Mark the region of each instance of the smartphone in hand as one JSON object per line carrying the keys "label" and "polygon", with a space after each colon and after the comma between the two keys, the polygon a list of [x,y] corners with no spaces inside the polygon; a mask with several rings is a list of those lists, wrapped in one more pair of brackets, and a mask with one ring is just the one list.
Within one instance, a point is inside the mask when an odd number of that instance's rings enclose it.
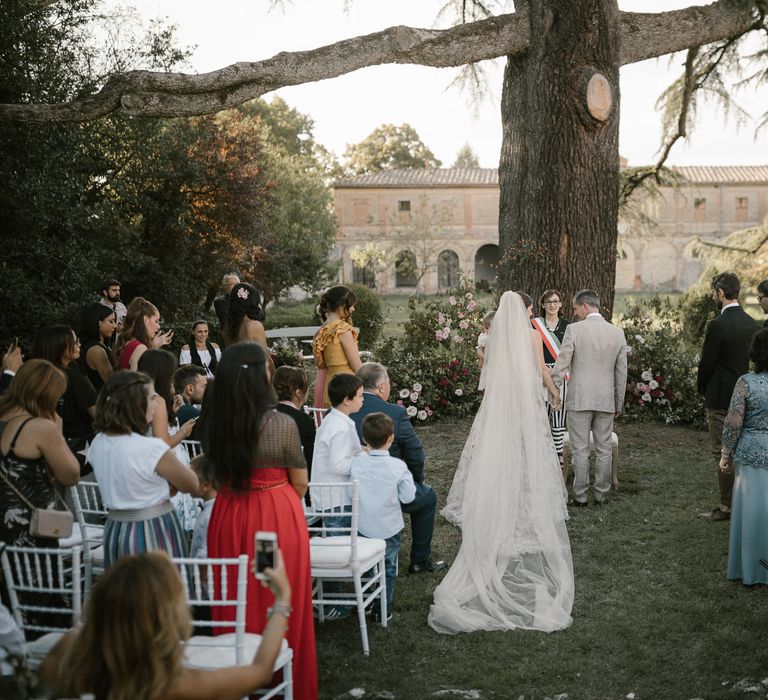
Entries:
{"label": "smartphone in hand", "polygon": [[266,581],[268,577],[264,572],[266,568],[274,568],[276,562],[277,540],[277,536],[276,532],[259,531],[255,533],[254,552],[254,556],[256,561],[255,576],[258,580]]}

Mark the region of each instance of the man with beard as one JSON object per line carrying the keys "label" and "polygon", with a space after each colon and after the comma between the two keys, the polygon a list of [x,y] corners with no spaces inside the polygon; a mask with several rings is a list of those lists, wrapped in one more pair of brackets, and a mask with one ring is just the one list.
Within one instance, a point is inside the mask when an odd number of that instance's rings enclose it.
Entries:
{"label": "man with beard", "polygon": [[119,281],[113,278],[109,278],[102,281],[100,285],[100,292],[101,296],[100,303],[112,309],[115,314],[118,333],[122,331],[122,325],[127,312],[126,306],[122,302],[120,298],[121,285]]}
{"label": "man with beard", "polygon": [[726,272],[714,277],[712,283],[713,295],[720,311],[719,315],[708,324],[698,368],[698,391],[704,396],[710,441],[718,475],[721,503],[710,512],[701,515],[715,521],[729,521],[734,477],[732,466],[726,471],[720,470],[721,442],[724,420],[729,407],[734,387],[739,377],[749,371],[749,352],[753,337],[758,329],[758,323],[739,306],[740,280],[734,273]]}

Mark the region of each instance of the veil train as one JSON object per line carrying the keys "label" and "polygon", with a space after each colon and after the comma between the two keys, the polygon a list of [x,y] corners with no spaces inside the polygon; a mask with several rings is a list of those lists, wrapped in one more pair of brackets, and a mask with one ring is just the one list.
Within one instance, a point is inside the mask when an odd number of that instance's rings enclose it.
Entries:
{"label": "veil train", "polygon": [[436,631],[444,633],[479,630],[522,629],[553,631],[569,627],[574,594],[574,580],[570,546],[565,524],[567,518],[566,493],[559,464],[549,428],[526,310],[520,296],[508,291],[502,297],[489,334],[484,375],[485,394],[461,456],[443,515],[462,529],[462,541],[458,556],[435,592],[428,621]]}

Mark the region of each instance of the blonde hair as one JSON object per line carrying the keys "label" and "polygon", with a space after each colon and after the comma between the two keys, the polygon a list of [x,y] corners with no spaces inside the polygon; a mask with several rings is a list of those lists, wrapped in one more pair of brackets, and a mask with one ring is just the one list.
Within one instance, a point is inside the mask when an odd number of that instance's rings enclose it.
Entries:
{"label": "blonde hair", "polygon": [[63,371],[47,360],[39,359],[33,359],[25,362],[17,372],[7,391],[0,400],[0,416],[14,408],[21,408],[36,417],[54,420],[56,416],[56,406],[67,387],[67,379]]}
{"label": "blonde hair", "polygon": [[165,552],[158,550],[139,555],[123,557],[110,567],[96,584],[86,607],[83,627],[62,661],[61,672],[63,683],[59,690],[70,694],[93,693],[98,700],[153,700],[163,696],[176,680],[182,670],[183,643],[190,637],[191,623],[180,576]]}

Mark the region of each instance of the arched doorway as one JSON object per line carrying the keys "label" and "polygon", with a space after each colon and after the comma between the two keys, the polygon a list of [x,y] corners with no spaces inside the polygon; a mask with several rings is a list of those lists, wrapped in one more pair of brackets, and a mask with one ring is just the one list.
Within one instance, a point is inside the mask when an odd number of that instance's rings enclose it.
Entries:
{"label": "arched doorway", "polygon": [[458,254],[451,250],[444,250],[439,254],[437,266],[438,276],[438,288],[448,288],[458,286],[460,279],[460,271]]}
{"label": "arched doorway", "polygon": [[475,283],[478,289],[489,290],[495,286],[497,280],[498,270],[498,266],[500,258],[499,246],[494,244],[487,244],[480,247],[475,254]]}
{"label": "arched doorway", "polygon": [[395,283],[396,287],[416,287],[418,283],[418,275],[417,264],[415,256],[411,251],[405,250],[401,250],[397,255],[395,261]]}

